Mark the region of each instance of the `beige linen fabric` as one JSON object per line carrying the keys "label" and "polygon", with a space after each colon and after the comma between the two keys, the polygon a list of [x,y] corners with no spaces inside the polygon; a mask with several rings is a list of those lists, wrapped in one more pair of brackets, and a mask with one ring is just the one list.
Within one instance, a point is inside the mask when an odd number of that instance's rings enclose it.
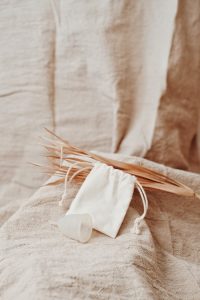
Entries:
{"label": "beige linen fabric", "polygon": [[[199,221],[200,209],[199,200],[174,196],[166,193],[148,193],[150,207],[146,221],[142,226],[142,232],[139,236],[129,233],[135,218],[142,209],[139,198],[136,194],[129,210],[117,239],[113,239],[94,231],[92,238],[88,244],[81,244],[62,235],[58,228],[49,223],[55,221],[66,213],[57,205],[64,187],[44,187],[38,190],[0,229],[0,295],[2,300],[19,299],[41,300],[52,299],[135,299],[143,300],[148,299],[164,299],[198,300],[200,296],[200,226]],[[188,184],[200,193],[200,177],[196,175],[175,170],[139,159],[134,159],[140,164],[145,165]],[[132,157],[125,160],[133,161]]]}
{"label": "beige linen fabric", "polygon": [[172,0],[164,1],[160,6],[160,0],[120,1],[90,1],[86,0],[75,2],[62,0],[58,1],[52,0],[52,9],[54,13],[56,27],[55,48],[55,60],[56,66],[54,79],[55,83],[55,120],[58,133],[68,137],[71,141],[81,146],[100,150],[124,153],[132,155],[145,156],[149,159],[175,167],[189,169],[191,144],[194,139],[198,138],[193,144],[195,148],[199,147],[199,139],[197,135],[198,123],[198,117],[200,109],[199,71],[200,35],[200,0],[191,1],[187,0],[179,1]]}
{"label": "beige linen fabric", "polygon": [[[161,98],[157,116],[157,120],[151,148],[147,154],[147,158],[178,168],[189,168],[189,163],[191,160],[190,155],[194,155],[195,151],[190,152],[192,144],[195,149],[199,143],[199,132],[197,136],[197,130],[200,117],[200,74],[199,70],[200,62],[200,0],[190,1],[184,0],[179,2],[179,6],[176,19],[176,24],[173,36],[173,40],[170,53],[167,77],[167,87]],[[198,151],[200,154],[200,148],[198,145]],[[194,137],[197,139],[193,141]]]}
{"label": "beige linen fabric", "polygon": [[[0,158],[0,176],[1,180],[0,197],[0,217],[1,225],[16,210],[25,199],[43,183],[45,176],[28,165],[29,161],[40,162],[40,149],[37,138],[44,126],[54,129],[74,143],[82,147],[104,151],[117,151],[131,154],[144,155],[152,144],[152,150],[147,154],[151,159],[180,167],[186,167],[190,143],[196,132],[197,119],[196,114],[197,110],[193,99],[198,99],[198,76],[197,68],[199,64],[198,37],[198,1],[181,1],[178,8],[177,1],[165,1],[161,6],[159,0],[123,1],[64,1],[2,0],[0,4],[0,65],[1,69],[0,80],[0,135],[1,139]],[[168,93],[171,82],[175,85],[173,90],[183,90],[187,98]],[[165,84],[168,75],[167,96],[159,100],[165,92]],[[183,108],[174,110],[174,105]],[[183,77],[179,76],[184,69]],[[189,77],[186,85],[187,73]],[[168,117],[168,110],[172,116]],[[182,52],[185,48],[190,50]],[[177,11],[178,17],[175,23]]]}
{"label": "beige linen fabric", "polygon": [[48,1],[18,1],[16,0],[12,1],[2,0],[0,3],[0,137],[1,141],[0,156],[0,224],[7,220],[12,214],[34,191],[45,179],[45,175],[35,170],[29,163],[40,160],[41,148],[38,144],[38,136],[44,126],[52,128],[53,124],[52,109],[52,105],[53,63],[52,62],[54,42],[53,38],[55,29],[52,21],[52,11]]}
{"label": "beige linen fabric", "polygon": [[[113,68],[116,72],[115,83],[115,89],[116,93],[115,100],[115,109],[114,128],[113,151],[135,155],[144,156],[147,151],[151,147],[157,115],[157,111],[161,95],[165,89],[168,66],[168,60],[174,28],[174,23],[177,10],[177,1],[163,1],[162,6],[159,1],[142,1],[123,1],[123,7],[115,17],[115,10],[112,14],[114,19],[113,25],[113,29],[116,22],[118,26],[118,31],[111,30],[110,35],[110,42],[107,46],[111,48],[111,55],[113,59]],[[115,43],[115,35],[119,40],[116,47]]]}
{"label": "beige linen fabric", "polygon": [[[199,64],[198,31],[199,18],[198,1],[181,0],[178,7],[177,1],[164,1],[161,6],[160,0],[122,1],[65,1],[1,0],[0,5],[0,110],[0,221],[2,226],[0,230],[0,298],[4,300],[15,299],[113,299],[200,299],[199,242],[199,202],[161,193],[149,194],[150,210],[143,234],[137,237],[129,233],[128,229],[137,213],[131,208],[118,238],[113,240],[96,233],[88,245],[80,245],[65,238],[49,222],[64,214],[56,204],[61,192],[55,188],[37,188],[44,183],[46,176],[26,163],[32,161],[37,163],[40,159],[41,148],[37,143],[42,126],[49,127],[79,146],[104,151],[116,151],[144,155],[152,144],[152,150],[148,154],[152,159],[181,167],[188,167],[188,154],[190,143],[196,133],[198,102],[199,93],[197,89]],[[176,177],[195,188],[199,189],[199,177],[193,174],[176,171],[144,161],[150,166]],[[168,117],[165,100],[172,116]],[[181,109],[174,109],[173,103],[178,107],[180,101]],[[163,156],[165,145],[169,151]],[[187,97],[182,99],[182,89]],[[169,120],[176,129],[169,127]],[[30,198],[36,189],[36,194]]]}
{"label": "beige linen fabric", "polygon": [[57,132],[62,135],[67,136],[70,141],[82,147],[93,148],[104,151],[111,151],[113,119],[113,93],[114,87],[112,81],[115,76],[113,69],[112,56],[109,55],[107,45],[109,42],[106,32],[112,24],[112,9],[110,8],[111,2],[103,1],[91,1],[86,0],[80,1],[59,1],[52,1],[52,8],[55,14],[56,27],[55,56],[56,65],[55,72],[55,119]]}

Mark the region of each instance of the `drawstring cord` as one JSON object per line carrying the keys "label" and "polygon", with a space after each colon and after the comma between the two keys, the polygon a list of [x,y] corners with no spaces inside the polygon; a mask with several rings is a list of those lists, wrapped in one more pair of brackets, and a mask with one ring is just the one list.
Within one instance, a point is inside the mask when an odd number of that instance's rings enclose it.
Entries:
{"label": "drawstring cord", "polygon": [[136,186],[139,192],[143,205],[144,210],[142,215],[136,218],[134,224],[133,229],[130,231],[136,234],[139,234],[140,233],[140,229],[139,228],[140,224],[142,221],[146,216],[148,209],[148,200],[145,192],[141,184],[137,181],[136,182]]}
{"label": "drawstring cord", "polygon": [[91,169],[91,167],[84,167],[75,172],[69,180],[69,175],[71,171],[74,167],[79,166],[81,164],[85,164],[85,162],[75,162],[77,163],[73,163],[68,169],[65,177],[64,188],[64,192],[63,192],[61,200],[59,202],[59,206],[62,206],[67,196],[67,190],[68,186],[67,188],[68,183],[70,183],[78,174],[87,169]]}
{"label": "drawstring cord", "polygon": [[75,172],[72,176],[69,181],[69,183],[72,182],[72,181],[77,175],[83,171],[88,170],[86,169],[91,169],[91,167],[85,167]]}

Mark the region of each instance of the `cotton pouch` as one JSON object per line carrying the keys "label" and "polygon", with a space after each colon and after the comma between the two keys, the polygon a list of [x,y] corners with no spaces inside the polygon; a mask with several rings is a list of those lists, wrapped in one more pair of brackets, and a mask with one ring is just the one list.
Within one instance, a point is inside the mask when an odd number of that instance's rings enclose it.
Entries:
{"label": "cotton pouch", "polygon": [[136,177],[102,163],[95,163],[94,167],[86,178],[66,214],[66,215],[73,214],[88,214],[92,217],[93,228],[113,238],[116,237],[131,201],[136,181]]}

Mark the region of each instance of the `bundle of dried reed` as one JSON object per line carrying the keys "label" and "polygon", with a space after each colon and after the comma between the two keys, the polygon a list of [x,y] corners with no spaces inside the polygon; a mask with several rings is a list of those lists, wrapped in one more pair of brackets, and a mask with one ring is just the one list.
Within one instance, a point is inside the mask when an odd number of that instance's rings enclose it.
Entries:
{"label": "bundle of dried reed", "polygon": [[[51,161],[51,166],[45,167],[48,173],[56,173],[59,177],[54,181],[48,184],[54,185],[59,184],[64,182],[66,174],[70,167],[71,175],[77,173],[74,179],[79,183],[83,182],[89,173],[93,166],[93,163],[97,161],[108,165],[133,175],[136,176],[141,185],[145,188],[151,190],[158,190],[184,196],[197,196],[193,190],[189,187],[160,173],[142,166],[137,165],[107,158],[85,150],[80,149],[72,145],[67,141],[58,136],[54,133],[47,129],[46,130],[50,136],[50,138],[45,137],[43,145],[46,149],[48,153],[47,156]],[[82,170],[78,173],[77,170]]]}

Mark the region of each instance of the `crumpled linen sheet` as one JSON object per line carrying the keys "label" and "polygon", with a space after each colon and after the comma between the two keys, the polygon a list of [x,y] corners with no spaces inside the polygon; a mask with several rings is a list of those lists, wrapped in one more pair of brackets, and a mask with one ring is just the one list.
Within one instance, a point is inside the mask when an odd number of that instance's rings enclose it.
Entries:
{"label": "crumpled linen sheet", "polygon": [[[98,2],[85,0],[79,1],[49,0],[38,1],[30,0],[0,0],[0,135],[1,140],[0,155],[0,224],[4,223],[33,193],[45,181],[45,176],[32,168],[27,162],[38,162],[45,163],[41,156],[41,148],[37,143],[43,127],[48,127],[78,146],[85,148],[108,152],[117,152],[142,156],[147,154],[149,158],[178,168],[188,167],[187,157],[191,142],[197,130],[199,105],[195,105],[199,98],[199,16],[199,0],[164,1],[160,6],[160,0],[144,0],[102,1]],[[161,98],[166,93],[167,101]]]}
{"label": "crumpled linen sheet", "polygon": [[[129,232],[135,218],[142,210],[138,194],[134,195],[133,200],[117,238],[113,239],[94,231],[91,240],[86,244],[81,244],[62,235],[56,226],[51,224],[64,214],[64,210],[57,205],[63,190],[63,185],[54,187],[50,186],[42,187],[18,209],[0,229],[0,300],[19,299],[39,300],[52,299],[127,299],[167,299],[196,300],[200,299],[200,225],[199,221],[200,211],[200,201],[197,199],[180,197],[161,192],[147,192],[150,206],[146,220],[142,225],[142,231],[139,236]],[[142,159],[112,155],[116,158],[135,162],[150,167],[187,184],[197,192],[200,192],[200,177],[196,174],[176,170]]]}
{"label": "crumpled linen sheet", "polygon": [[[134,200],[119,236],[114,240],[95,232],[91,242],[83,246],[62,236],[58,229],[50,224],[65,213],[57,205],[63,187],[39,187],[47,177],[38,170],[27,164],[27,162],[39,162],[42,148],[36,143],[43,127],[51,128],[77,145],[89,149],[93,148],[103,151],[121,151],[131,154],[143,154],[150,145],[156,117],[156,110],[163,93],[172,84],[165,86],[169,68],[171,77],[175,82],[175,90],[186,91],[197,98],[199,56],[198,31],[198,1],[179,0],[181,11],[177,18],[177,1],[167,1],[160,6],[160,0],[122,1],[99,1],[97,6],[95,1],[65,1],[1,0],[0,5],[0,99],[0,136],[1,140],[0,155],[0,225],[0,299],[112,299],[200,299],[199,288],[199,201],[191,199],[178,197],[163,193],[148,193],[150,209],[140,237],[129,233],[129,227],[140,210],[139,199]],[[182,129],[180,136],[187,139],[180,148],[185,151],[187,140],[192,138],[196,127],[196,120],[187,106],[187,111],[174,117],[175,121],[174,126],[182,117],[187,121]],[[182,180],[199,191],[199,176],[170,169],[145,161],[146,164]],[[166,139],[160,139],[155,133],[157,147],[152,150],[152,160],[160,153],[171,163],[170,149],[179,150],[179,139],[169,137],[170,145],[163,153],[160,140],[166,145]],[[191,118],[194,124],[188,137],[185,130]],[[174,103],[181,105],[185,103],[185,98],[174,97]],[[172,42],[176,26],[180,39]],[[173,160],[178,161],[179,151],[175,151],[178,155],[173,155]],[[179,73],[184,75],[179,87]],[[182,55],[182,48],[187,49],[187,55]],[[159,55],[163,64],[156,64]],[[178,28],[188,28],[188,34]],[[57,3],[57,7],[52,8],[52,3]],[[169,111],[174,112],[172,104]],[[164,113],[173,118],[173,114]],[[141,129],[147,133],[141,135]],[[175,55],[170,55],[170,48]],[[175,17],[179,26],[175,25]]]}

